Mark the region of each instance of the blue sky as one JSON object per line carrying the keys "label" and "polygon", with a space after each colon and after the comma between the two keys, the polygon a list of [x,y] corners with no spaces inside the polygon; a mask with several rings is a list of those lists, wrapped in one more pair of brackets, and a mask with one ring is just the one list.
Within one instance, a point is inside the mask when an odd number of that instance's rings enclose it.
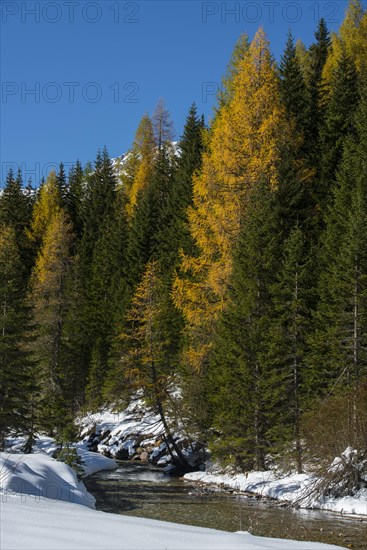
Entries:
{"label": "blue sky", "polygon": [[1,0],[1,179],[9,165],[21,166],[26,178],[31,176],[35,183],[61,160],[68,166],[78,158],[84,163],[94,159],[98,147],[107,146],[111,156],[120,155],[130,147],[138,123],[145,113],[152,113],[159,98],[163,97],[174,121],[176,136],[180,136],[189,107],[194,100],[200,113],[210,118],[215,100],[214,92],[221,80],[236,40],[243,31],[252,37],[259,26],[263,26],[270,39],[273,53],[278,60],[283,50],[288,28],[307,45],[311,44],[318,18],[324,16],[331,30],[336,30],[342,21],[347,0],[293,1],[283,0],[231,1],[193,1],[117,0],[89,1],[77,0],[11,1]]}

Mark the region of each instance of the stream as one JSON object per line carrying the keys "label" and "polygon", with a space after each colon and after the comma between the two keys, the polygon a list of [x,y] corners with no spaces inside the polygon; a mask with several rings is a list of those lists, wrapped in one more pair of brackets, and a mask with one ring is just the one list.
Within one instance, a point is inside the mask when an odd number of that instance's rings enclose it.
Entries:
{"label": "stream", "polygon": [[272,537],[314,541],[334,544],[359,550],[367,550],[367,520],[347,517],[321,511],[295,510],[284,507],[272,501],[236,495],[214,488],[203,488],[166,475],[158,468],[146,464],[127,462],[118,462],[119,466],[116,470],[99,472],[83,480],[88,490],[96,499],[96,508],[103,511],[120,514],[136,516],[228,531],[249,531],[254,535]]}

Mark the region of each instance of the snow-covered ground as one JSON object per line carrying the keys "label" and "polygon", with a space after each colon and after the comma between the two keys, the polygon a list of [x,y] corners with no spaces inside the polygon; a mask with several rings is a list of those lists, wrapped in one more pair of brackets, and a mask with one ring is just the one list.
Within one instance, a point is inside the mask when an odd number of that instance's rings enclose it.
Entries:
{"label": "snow-covered ground", "polygon": [[[89,451],[86,444],[82,442],[72,445],[76,448],[81,461],[81,467],[84,477],[103,470],[116,469],[118,466],[115,461],[101,454]],[[57,449],[57,445],[54,439],[46,436],[39,436],[36,441],[34,448],[34,452],[38,456],[41,454],[51,456],[51,458]],[[14,438],[13,440],[9,440],[8,449],[10,452],[9,457],[18,457],[19,462],[22,455],[21,451],[25,443],[25,438]],[[0,482],[3,478],[0,470]]]}
{"label": "snow-covered ground", "polygon": [[[309,492],[310,486],[316,482],[315,478],[306,474],[295,474],[282,477],[274,472],[250,472],[247,474],[225,474],[218,472],[197,472],[187,473],[184,477],[185,481],[196,482],[202,484],[213,485],[225,487],[238,491],[251,493],[281,501],[286,501],[292,503],[298,502],[301,497]],[[350,514],[367,515],[367,489],[361,489],[354,497],[346,497],[337,499],[328,497],[322,500],[307,498],[302,502],[302,507],[323,509],[346,514]]]}
{"label": "snow-covered ground", "polygon": [[[174,550],[194,549],[201,550],[281,550],[340,550],[340,547],[322,544],[256,537],[248,533],[231,533],[164,522],[93,511],[94,499],[87,492],[72,470],[68,466],[53,459],[45,453],[40,452],[32,455],[0,453],[0,545],[2,549],[67,550],[95,549]],[[94,470],[93,459],[89,457],[90,472]],[[105,462],[107,467],[112,465]]]}

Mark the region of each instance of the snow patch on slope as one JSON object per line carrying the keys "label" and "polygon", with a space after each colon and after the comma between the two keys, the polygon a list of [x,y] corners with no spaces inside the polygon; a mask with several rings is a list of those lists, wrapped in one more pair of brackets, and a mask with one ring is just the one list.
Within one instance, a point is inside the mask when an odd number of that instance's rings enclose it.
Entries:
{"label": "snow patch on slope", "polygon": [[58,461],[43,453],[24,455],[16,454],[0,453],[0,491],[2,495],[2,501],[14,493],[20,493],[25,501],[32,496],[34,501],[46,500],[51,501],[56,500],[70,502],[86,506],[91,508],[95,508],[95,500],[93,496],[88,493],[82,481],[78,480],[76,473],[68,466],[64,463]]}

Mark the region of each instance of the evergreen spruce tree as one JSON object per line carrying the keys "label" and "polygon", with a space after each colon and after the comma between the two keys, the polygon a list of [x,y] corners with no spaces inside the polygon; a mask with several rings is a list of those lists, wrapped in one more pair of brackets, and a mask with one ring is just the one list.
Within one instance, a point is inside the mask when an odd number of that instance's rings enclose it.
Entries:
{"label": "evergreen spruce tree", "polygon": [[150,211],[150,221],[151,243],[150,258],[159,259],[163,262],[167,262],[167,255],[172,249],[172,243],[165,243],[169,225],[172,220],[172,213],[169,208],[170,199],[173,189],[173,185],[176,167],[176,160],[170,144],[163,144],[159,151],[157,157],[149,188],[147,193],[149,202],[151,206]]}
{"label": "evergreen spruce tree", "polygon": [[355,131],[354,118],[355,112],[358,105],[359,96],[357,86],[357,74],[354,63],[345,51],[343,51],[332,77],[330,88],[330,93],[325,112],[325,122],[321,132],[321,166],[320,179],[318,185],[318,190],[319,204],[325,213],[326,206],[331,197],[331,190],[335,183],[337,169],[342,157],[344,143],[347,135]]}
{"label": "evergreen spruce tree", "polygon": [[274,216],[273,195],[268,183],[263,183],[252,190],[246,218],[243,223],[234,261],[234,266],[229,295],[229,303],[221,318],[216,334],[212,356],[207,373],[207,395],[211,410],[207,416],[212,418],[211,429],[214,433],[210,445],[215,455],[222,460],[232,462],[245,469],[265,469],[265,455],[273,447],[269,429],[274,429],[274,416],[278,413],[277,422],[281,424],[282,420],[278,405],[282,398],[281,377],[275,375],[273,369],[264,359],[264,337],[269,329],[271,306],[271,288],[276,270],[277,255],[274,237],[276,230],[276,220]]}
{"label": "evergreen spruce tree", "polygon": [[287,113],[289,117],[295,119],[297,130],[301,136],[305,137],[307,130],[307,122],[308,92],[297,54],[293,36],[289,31],[286,45],[279,67],[281,82],[280,90],[281,92],[281,98],[286,108]]}
{"label": "evergreen spruce tree", "polygon": [[319,285],[320,301],[315,320],[315,333],[311,340],[312,350],[309,359],[309,390],[311,395],[324,394],[346,384],[350,386],[353,380],[358,380],[365,370],[364,362],[365,290],[366,267],[363,224],[365,223],[366,172],[364,168],[367,149],[367,95],[364,89],[360,106],[356,112],[355,119],[357,133],[355,137],[347,138],[334,192],[334,198],[327,215],[321,260],[323,269]]}
{"label": "evergreen spruce tree", "polygon": [[91,272],[87,289],[87,324],[89,332],[93,338],[91,342],[91,359],[87,390],[87,402],[94,407],[101,405],[102,401],[103,388],[110,364],[109,360],[115,329],[114,323],[126,306],[128,290],[125,284],[125,273],[126,267],[125,263],[127,228],[125,212],[117,210],[117,203],[115,216],[111,220],[107,221],[95,246],[91,263]]}
{"label": "evergreen spruce tree", "polygon": [[294,445],[294,458],[298,473],[302,473],[303,463],[303,457],[301,439],[300,420],[304,405],[306,369],[305,364],[308,351],[308,339],[311,327],[312,309],[314,301],[314,291],[312,262],[310,256],[309,246],[300,226],[296,224],[282,246],[283,252],[283,259],[279,273],[271,291],[273,307],[269,334],[265,339],[267,343],[266,361],[271,368],[276,368],[278,380],[270,392],[279,392],[281,387],[282,395],[269,429],[273,440],[283,447],[287,445]]}
{"label": "evergreen spruce tree", "polygon": [[86,196],[83,202],[84,224],[83,236],[77,249],[78,257],[78,272],[80,279],[79,287],[83,292],[81,299],[82,306],[78,324],[78,333],[82,334],[84,326],[85,339],[84,344],[80,341],[78,345],[85,349],[83,371],[87,372],[88,385],[86,389],[89,405],[95,407],[101,404],[103,385],[107,370],[113,332],[113,320],[117,314],[116,289],[123,286],[116,282],[126,274],[125,258],[126,238],[126,221],[125,210],[121,212],[121,202],[117,190],[117,182],[111,161],[105,148],[102,153],[97,154],[94,171],[89,176],[86,191]]}
{"label": "evergreen spruce tree", "polygon": [[324,67],[330,50],[330,35],[325,20],[321,17],[315,35],[316,41],[310,46],[309,53],[309,72],[307,80],[308,87],[309,103],[307,113],[308,123],[307,121],[308,131],[306,136],[308,147],[309,158],[312,166],[320,168],[319,154],[320,140],[320,132],[324,122],[325,96],[325,90],[322,76]]}
{"label": "evergreen spruce tree", "polygon": [[63,162],[61,162],[59,166],[59,170],[56,177],[57,182],[57,186],[60,198],[63,205],[64,205],[67,193],[67,181]]}
{"label": "evergreen spruce tree", "polygon": [[79,160],[77,160],[75,165],[71,169],[69,175],[67,190],[65,201],[66,210],[73,224],[75,234],[78,240],[81,238],[83,230],[83,220],[82,207],[84,195],[84,172],[81,164]]}
{"label": "evergreen spruce tree", "polygon": [[194,255],[195,251],[194,243],[188,227],[188,208],[193,205],[193,175],[198,172],[201,166],[204,146],[204,120],[198,117],[196,105],[192,104],[187,117],[182,137],[179,143],[180,154],[177,163],[176,170],[167,190],[167,197],[163,215],[162,224],[156,240],[160,243],[161,255],[169,272],[178,264],[180,250]]}
{"label": "evergreen spruce tree", "polygon": [[31,289],[29,300],[32,309],[31,338],[29,344],[29,349],[32,360],[36,366],[38,383],[41,389],[38,400],[37,407],[38,425],[49,433],[62,438],[62,433],[71,421],[72,405],[70,401],[69,372],[69,366],[65,359],[65,337],[63,329],[66,307],[66,285],[67,275],[70,268],[70,250],[72,237],[71,225],[62,209],[54,211],[45,229],[41,247],[32,276]]}
{"label": "evergreen spruce tree", "polygon": [[26,279],[29,274],[33,259],[33,252],[31,243],[28,234],[31,220],[32,206],[32,197],[27,194],[24,189],[22,183],[22,176],[19,169],[16,177],[11,169],[7,175],[5,188],[0,196],[0,224],[8,226],[14,229],[17,242],[18,250],[20,254],[22,262],[26,268],[23,272]]}
{"label": "evergreen spruce tree", "polygon": [[25,304],[24,267],[20,253],[16,231],[13,227],[0,224],[0,231],[0,381],[0,449],[4,450],[5,439],[8,434],[27,434],[29,426],[28,421],[31,383],[30,374],[30,365],[24,349],[24,338],[27,326],[27,309]]}

